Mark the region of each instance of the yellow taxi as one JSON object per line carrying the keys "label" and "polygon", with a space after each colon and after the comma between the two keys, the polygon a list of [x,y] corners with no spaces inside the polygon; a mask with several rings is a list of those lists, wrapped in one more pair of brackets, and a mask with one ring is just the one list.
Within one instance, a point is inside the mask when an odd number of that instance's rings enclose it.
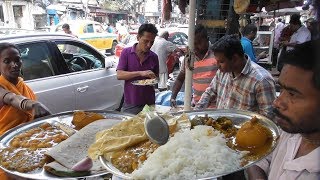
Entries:
{"label": "yellow taxi", "polygon": [[74,35],[75,35],[79,38],[87,42],[91,45],[98,49],[100,51],[105,51],[112,54],[113,55],[115,51],[115,48],[118,43],[117,38],[117,34],[112,33],[108,33],[99,22],[87,20],[74,20],[70,21],[61,22],[55,27],[54,31],[57,32],[63,32],[62,27],[65,23],[69,24],[70,28],[70,29]]}

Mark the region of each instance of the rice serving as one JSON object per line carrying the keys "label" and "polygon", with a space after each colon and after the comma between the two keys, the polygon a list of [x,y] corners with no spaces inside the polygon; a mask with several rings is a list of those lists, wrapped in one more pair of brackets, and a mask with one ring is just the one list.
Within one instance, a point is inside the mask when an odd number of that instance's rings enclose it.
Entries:
{"label": "rice serving", "polygon": [[198,125],[194,129],[176,133],[165,145],[161,146],[147,158],[147,160],[136,170],[132,174],[134,179],[195,179],[214,176],[235,170],[239,168],[242,156],[242,154],[231,149],[226,144],[226,140],[223,135],[209,126]]}

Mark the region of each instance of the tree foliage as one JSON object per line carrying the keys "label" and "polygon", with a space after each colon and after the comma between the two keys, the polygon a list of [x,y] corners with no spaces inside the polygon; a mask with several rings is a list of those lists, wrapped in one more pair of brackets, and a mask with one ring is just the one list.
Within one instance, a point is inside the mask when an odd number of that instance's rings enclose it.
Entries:
{"label": "tree foliage", "polygon": [[143,0],[105,0],[103,4],[104,8],[109,10],[118,11],[123,11],[134,12],[137,6],[142,4],[145,1]]}

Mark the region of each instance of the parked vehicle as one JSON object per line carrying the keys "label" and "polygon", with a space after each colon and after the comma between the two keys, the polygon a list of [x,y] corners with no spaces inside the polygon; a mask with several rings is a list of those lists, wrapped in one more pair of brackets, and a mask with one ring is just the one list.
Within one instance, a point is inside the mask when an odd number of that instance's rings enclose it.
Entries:
{"label": "parked vehicle", "polygon": [[[182,32],[169,32],[169,36],[168,40],[173,43],[177,45],[182,51],[186,51],[186,47],[188,43],[188,38],[186,34]],[[116,57],[120,57],[121,53],[124,48],[132,46],[133,44],[137,42],[137,32],[133,33],[131,32],[128,36],[124,38],[124,40],[117,45],[115,49],[115,55]],[[179,65],[179,58],[182,54],[179,52],[174,52],[168,56],[167,61],[168,72],[171,74],[174,68],[174,67]]]}
{"label": "parked vehicle", "polygon": [[135,32],[129,32],[129,33],[120,43],[116,45],[115,50],[115,55],[116,57],[120,57],[122,51],[125,47],[129,47],[133,45],[137,42],[137,34],[139,33]]}
{"label": "parked vehicle", "polygon": [[62,27],[65,23],[69,24],[70,28],[71,31],[81,39],[87,42],[96,48],[100,51],[104,51],[104,50],[108,53],[114,54],[115,48],[118,43],[117,39],[119,35],[112,33],[108,33],[99,22],[87,20],[71,20],[73,21],[60,22],[54,29],[55,32],[63,32]]}
{"label": "parked vehicle", "polygon": [[23,63],[22,68],[22,76],[28,85],[32,88],[39,100],[45,105],[54,113],[79,109],[88,110],[92,109],[107,110],[112,110],[118,108],[123,92],[123,82],[118,80],[116,76],[116,70],[112,62],[107,59],[93,47],[80,39],[64,34],[42,33],[29,34],[1,37],[0,42],[9,42],[17,45],[21,53],[21,58]]}

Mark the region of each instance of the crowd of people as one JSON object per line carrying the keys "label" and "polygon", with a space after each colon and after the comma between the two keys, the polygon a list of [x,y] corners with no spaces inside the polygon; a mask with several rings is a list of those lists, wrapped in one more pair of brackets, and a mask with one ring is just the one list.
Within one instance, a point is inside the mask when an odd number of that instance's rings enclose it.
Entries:
{"label": "crowd of people", "polygon": [[[317,118],[320,113],[317,108],[320,104],[320,64],[317,60],[320,56],[318,49],[320,45],[320,40],[311,40],[311,36],[299,22],[297,16],[293,15],[290,21],[290,29],[294,33],[285,41],[280,41],[280,46],[288,48],[281,57],[283,67],[279,79],[281,90],[280,95],[276,97],[275,81],[270,73],[256,63],[254,53],[250,56],[247,51],[252,52],[252,40],[256,35],[257,29],[251,25],[244,27],[241,40],[237,35],[227,35],[221,38],[210,47],[206,29],[201,25],[197,25],[195,29],[195,57],[192,86],[193,90],[192,102],[195,109],[204,109],[209,108],[249,110],[266,116],[273,120],[282,129],[279,143],[275,151],[262,161],[246,170],[249,179],[320,179],[320,164],[313,159],[319,159],[320,151],[320,122]],[[119,60],[118,71],[118,79],[125,80],[125,94],[123,112],[138,113],[146,104],[151,105],[155,104],[153,87],[135,86],[129,83],[137,79],[161,77],[164,71],[160,71],[165,56],[177,48],[166,42],[165,33],[156,38],[157,30],[153,24],[144,24],[139,29],[138,42],[131,47],[124,49]],[[186,59],[172,89],[171,105],[175,107],[175,99],[185,79],[185,68],[190,68]],[[236,176],[238,179],[245,176]]]}

